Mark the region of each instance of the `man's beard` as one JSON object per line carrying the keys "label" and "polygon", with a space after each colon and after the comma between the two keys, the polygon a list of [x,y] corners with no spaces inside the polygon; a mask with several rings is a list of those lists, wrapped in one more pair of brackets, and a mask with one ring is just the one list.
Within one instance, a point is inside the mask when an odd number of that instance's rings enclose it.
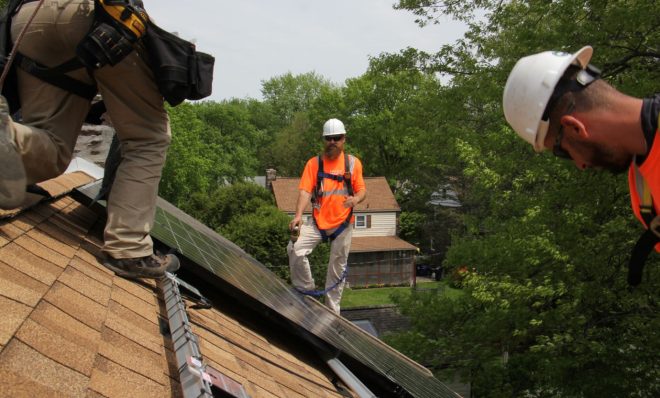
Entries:
{"label": "man's beard", "polygon": [[335,145],[327,145],[325,149],[325,155],[329,158],[335,158],[339,155],[340,151],[340,149]]}
{"label": "man's beard", "polygon": [[632,155],[624,155],[618,154],[601,144],[594,144],[590,146],[592,166],[597,169],[601,169],[609,171],[614,174],[620,174],[627,171],[633,159]]}

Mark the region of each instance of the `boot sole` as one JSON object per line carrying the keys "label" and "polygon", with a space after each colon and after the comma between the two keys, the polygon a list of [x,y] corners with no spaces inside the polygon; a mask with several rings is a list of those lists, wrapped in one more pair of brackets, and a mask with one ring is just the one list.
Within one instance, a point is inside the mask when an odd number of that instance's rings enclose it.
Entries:
{"label": "boot sole", "polygon": [[145,278],[150,279],[159,279],[165,277],[165,271],[161,274],[143,274],[135,272],[127,271],[116,267],[108,263],[104,262],[103,265],[112,271],[118,276],[126,278],[135,279]]}

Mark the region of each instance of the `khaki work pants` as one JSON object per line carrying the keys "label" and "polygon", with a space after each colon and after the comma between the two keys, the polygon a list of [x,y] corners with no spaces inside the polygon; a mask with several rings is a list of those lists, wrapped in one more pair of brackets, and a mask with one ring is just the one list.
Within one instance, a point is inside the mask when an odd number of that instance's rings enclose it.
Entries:
{"label": "khaki work pants", "polygon": [[[292,283],[296,288],[304,290],[315,290],[315,284],[311,272],[308,256],[318,244],[322,241],[322,237],[312,218],[310,218],[301,227],[300,234],[295,244],[290,241],[287,247]],[[331,244],[330,254],[325,284],[326,289],[335,284],[341,277],[347,265],[353,230],[353,226],[351,223]],[[340,304],[345,280],[325,294],[325,305],[338,315],[340,314]]]}
{"label": "khaki work pants", "polygon": [[[108,201],[108,218],[104,233],[104,252],[115,258],[131,258],[153,254],[153,243],[149,235],[154,220],[158,186],[171,136],[168,116],[164,108],[163,99],[157,88],[152,73],[146,64],[140,51],[134,51],[114,67],[106,66],[94,71],[92,77],[84,68],[68,73],[71,77],[87,83],[96,83],[121,144],[122,158]],[[62,174],[71,160],[74,147],[84,119],[90,107],[90,101],[53,86],[17,68],[19,92],[22,108],[22,123],[13,123],[12,134],[21,153],[29,184],[52,178]],[[48,66],[55,66],[74,57],[76,46],[87,33],[92,23],[94,4],[93,0],[48,0],[43,4],[19,45],[20,53]],[[24,5],[12,21],[11,35],[14,42],[39,2],[31,2]]]}

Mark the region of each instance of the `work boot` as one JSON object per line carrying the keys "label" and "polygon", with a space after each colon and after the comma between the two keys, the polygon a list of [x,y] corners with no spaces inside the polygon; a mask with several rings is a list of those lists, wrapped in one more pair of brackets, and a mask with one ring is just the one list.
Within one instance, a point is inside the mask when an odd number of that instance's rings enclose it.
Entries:
{"label": "work boot", "polygon": [[146,278],[159,279],[165,276],[165,272],[174,272],[179,269],[180,264],[178,258],[173,255],[160,255],[152,254],[151,256],[123,259],[115,259],[109,256],[103,261],[103,265],[114,272],[118,276],[135,279],[136,278]]}
{"label": "work boot", "polygon": [[10,120],[8,103],[4,97],[0,95],[0,209],[10,210],[19,207],[24,201],[26,189],[26,176],[21,157],[13,141],[10,131]]}

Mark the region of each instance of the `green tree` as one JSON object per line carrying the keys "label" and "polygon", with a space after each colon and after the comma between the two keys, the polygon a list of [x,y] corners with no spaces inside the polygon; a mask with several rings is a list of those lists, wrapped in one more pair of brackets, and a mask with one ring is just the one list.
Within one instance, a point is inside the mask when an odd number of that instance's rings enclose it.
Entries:
{"label": "green tree", "polygon": [[284,127],[293,121],[295,115],[300,112],[306,112],[310,107],[314,100],[319,96],[323,89],[331,87],[332,83],[328,80],[313,72],[296,75],[289,72],[262,82],[262,93],[265,103],[272,107],[273,111],[279,118],[282,123],[280,127]]}
{"label": "green tree", "polygon": [[227,225],[220,228],[221,234],[239,246],[248,253],[275,272],[282,278],[287,279],[288,275],[288,260],[286,249],[289,238],[288,225],[291,219],[273,205],[264,205],[249,213],[236,214]]}
{"label": "green tree", "polygon": [[235,184],[219,186],[209,192],[197,192],[193,193],[187,202],[183,204],[182,208],[190,215],[201,221],[212,229],[217,230],[227,225],[233,220],[246,215],[253,214],[261,207],[274,205],[274,200],[272,195],[269,191],[262,187],[253,183],[245,182],[240,182]]}
{"label": "green tree", "polygon": [[259,148],[265,145],[266,137],[263,132],[255,128],[251,122],[251,115],[247,104],[239,99],[220,103],[204,102],[195,104],[185,103],[173,108],[169,108],[172,130],[172,142],[168,151],[167,163],[164,168],[160,186],[160,195],[182,207],[194,193],[208,192],[221,185],[257,175],[258,160],[257,155]]}

